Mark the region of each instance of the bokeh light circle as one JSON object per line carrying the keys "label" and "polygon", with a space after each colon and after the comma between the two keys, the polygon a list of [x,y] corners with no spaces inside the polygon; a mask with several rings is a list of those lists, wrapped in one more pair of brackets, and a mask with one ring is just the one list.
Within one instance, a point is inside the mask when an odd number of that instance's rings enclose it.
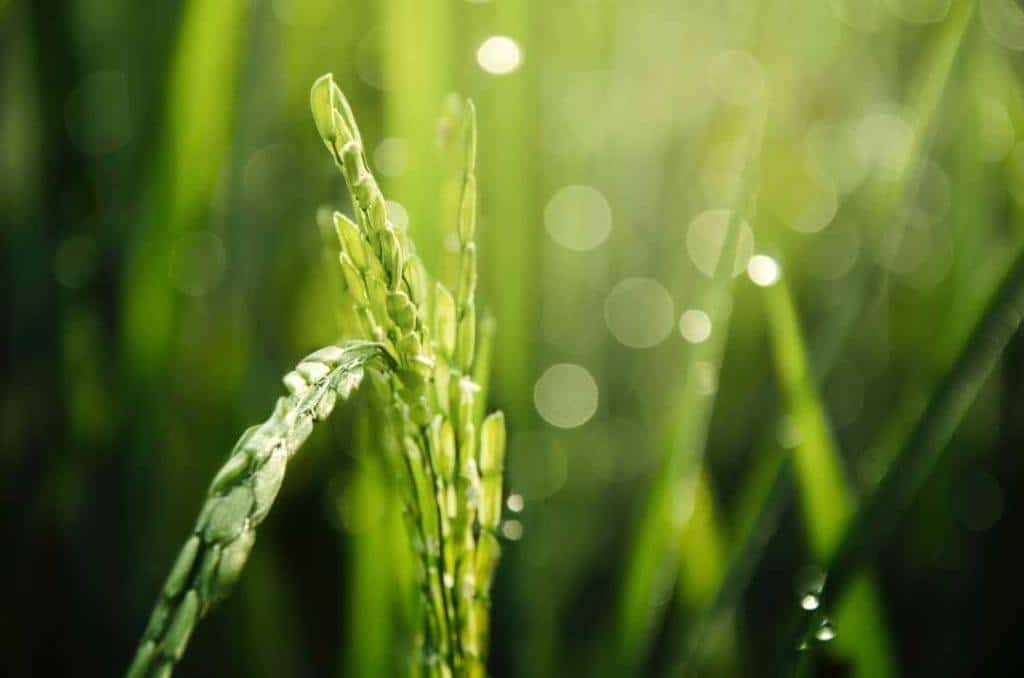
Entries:
{"label": "bokeh light circle", "polygon": [[605,241],[611,232],[612,218],[611,209],[603,194],[593,187],[582,185],[571,185],[562,188],[555,193],[545,207],[544,218],[546,229],[554,241],[570,250],[583,251],[594,249]]}
{"label": "bokeh light circle", "polygon": [[757,285],[763,287],[767,287],[775,284],[779,279],[781,275],[781,270],[777,261],[771,257],[763,254],[759,254],[751,257],[748,263],[747,272],[750,279]]}
{"label": "bokeh light circle", "polygon": [[[686,234],[687,251],[696,268],[708,277],[713,276],[724,246],[728,229],[733,215],[732,210],[720,208],[704,211],[692,220]],[[739,275],[745,268],[747,261],[753,253],[754,245],[754,237],[747,220],[739,219],[739,233],[733,267],[733,276]]]}
{"label": "bokeh light circle", "polygon": [[487,38],[479,47],[476,55],[478,64],[487,72],[494,75],[502,75],[510,73],[518,69],[522,60],[522,55],[520,47],[517,42],[506,36],[497,35]]}
{"label": "bokeh light circle", "polygon": [[591,419],[597,410],[599,397],[597,384],[589,371],[577,364],[560,363],[549,367],[537,381],[534,387],[534,404],[541,417],[551,425],[567,429],[579,427]]}
{"label": "bokeh light circle", "polygon": [[674,304],[667,290],[657,281],[647,278],[629,278],[622,281],[613,288],[606,299],[605,308],[605,318],[607,326],[615,338],[624,345],[633,348],[648,348],[663,342],[671,334],[674,318]]}
{"label": "bokeh light circle", "polygon": [[680,332],[683,338],[687,341],[694,344],[703,342],[710,337],[712,329],[712,324],[709,315],[700,309],[688,309],[681,314],[679,325]]}

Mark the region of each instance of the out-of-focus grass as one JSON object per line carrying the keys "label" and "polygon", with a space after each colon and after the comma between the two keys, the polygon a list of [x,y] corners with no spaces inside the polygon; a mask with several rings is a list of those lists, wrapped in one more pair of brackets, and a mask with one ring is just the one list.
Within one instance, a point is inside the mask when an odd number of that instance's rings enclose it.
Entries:
{"label": "out-of-focus grass", "polygon": [[[685,377],[668,412],[671,418],[660,468],[643,503],[634,541],[628,553],[613,636],[611,665],[617,671],[628,673],[638,670],[646,661],[652,637],[661,618],[657,601],[659,587],[672,586],[678,577],[685,583],[685,590],[692,595],[707,587],[708,578],[699,575],[704,569],[694,569],[692,574],[679,575],[680,568],[689,566],[689,558],[680,559],[680,545],[684,535],[701,540],[682,552],[690,557],[704,550],[710,559],[720,558],[713,530],[712,501],[695,502],[695,488],[700,484],[702,460],[716,387],[709,388],[708,379],[716,380],[721,367],[732,305],[733,268],[738,255],[743,208],[748,203],[749,178],[760,148],[763,120],[756,111],[747,121],[741,137],[745,163],[731,199],[732,208],[714,267],[714,273],[704,292],[702,307],[707,310],[712,332],[708,339],[693,346],[684,364]],[[694,521],[695,528],[687,530],[689,521]],[[702,492],[710,492],[705,484]]]}
{"label": "out-of-focus grass", "polygon": [[443,236],[450,228],[438,196],[447,159],[439,156],[437,122],[445,98],[455,87],[453,63],[457,46],[454,19],[455,8],[446,0],[389,0],[382,4],[382,25],[387,29],[375,34],[379,44],[377,48],[382,58],[385,108],[385,124],[390,139],[398,139],[406,167],[400,176],[393,178],[394,189],[389,192],[406,208],[410,216],[409,228],[418,245],[425,264],[433,271],[439,267]]}
{"label": "out-of-focus grass", "polygon": [[124,334],[127,360],[142,374],[148,374],[166,364],[180,299],[166,273],[175,249],[185,246],[180,239],[198,228],[210,208],[210,202],[225,167],[235,130],[235,99],[248,4],[240,0],[193,0],[186,5],[169,77],[162,123],[163,133],[152,169],[154,178],[146,201],[144,231],[140,236],[125,283],[126,316]]}
{"label": "out-of-focus grass", "polygon": [[[397,648],[402,644],[396,633],[401,625],[394,623],[393,616],[401,608],[402,594],[408,592],[400,575],[404,556],[396,537],[403,528],[389,501],[390,484],[381,460],[369,457],[373,447],[363,434],[359,439],[363,447],[357,469],[343,496],[352,535],[349,541],[352,557],[349,577],[339,604],[347,616],[347,636],[341,639],[340,675],[377,676],[392,676],[399,663]],[[366,413],[361,413],[360,424],[365,431],[367,419]]]}
{"label": "out-of-focus grass", "polygon": [[[820,563],[827,562],[834,552],[848,522],[853,503],[843,468],[843,464],[813,378],[796,312],[787,283],[783,277],[765,292],[776,367],[787,404],[789,422],[798,439],[792,453],[803,520],[813,558]],[[893,674],[878,590],[869,576],[862,574],[843,600],[836,602],[836,623],[843,633],[834,642],[840,652],[852,657],[861,675],[884,676]]]}
{"label": "out-of-focus grass", "polygon": [[884,539],[894,531],[904,513],[943,455],[951,449],[949,443],[958,426],[996,365],[1004,349],[1019,328],[1024,317],[1024,251],[1018,255],[954,363],[931,397],[922,415],[878,487],[866,498],[844,532],[829,567],[825,591],[827,595],[838,596],[855,584],[857,571],[876,554]]}
{"label": "out-of-focus grass", "polygon": [[[479,101],[480,127],[489,131],[480,138],[480,182],[485,188],[481,194],[481,255],[493,263],[483,275],[483,297],[493,308],[499,332],[495,337],[495,352],[502,357],[494,362],[496,387],[508,395],[508,401],[501,401],[514,422],[527,416],[534,363],[535,327],[538,293],[535,274],[538,263],[537,235],[540,217],[536,184],[540,166],[538,130],[537,101],[541,65],[530,61],[535,49],[534,25],[543,19],[543,12],[537,6],[522,2],[490,3],[474,25],[482,38],[493,30],[516,40],[526,57],[518,71],[504,75],[500,85],[480,83]],[[479,47],[478,43],[466,51],[472,53]],[[513,144],[504,142],[513,138],[518,142]]]}
{"label": "out-of-focus grass", "polygon": [[[192,0],[182,9],[181,24],[169,62],[155,151],[139,165],[147,178],[143,195],[138,197],[139,230],[128,245],[119,299],[122,305],[119,361],[123,368],[121,384],[131,402],[147,412],[145,417],[125,417],[126,439],[130,441],[133,456],[146,462],[134,467],[138,484],[152,483],[143,510],[156,517],[142,537],[138,552],[150,554],[160,544],[179,539],[172,526],[180,526],[176,510],[183,482],[195,487],[195,480],[186,477],[184,465],[197,461],[185,451],[203,449],[200,445],[184,446],[171,433],[182,421],[166,405],[167,384],[183,373],[195,372],[196,363],[182,358],[180,329],[187,288],[202,272],[190,269],[193,244],[206,243],[218,185],[222,185],[237,132],[236,108],[248,10],[245,2]],[[207,389],[196,394],[196,403],[218,390],[228,393],[237,382],[246,353],[246,344],[240,340],[232,342],[233,350],[207,374],[216,375]],[[212,347],[222,335],[211,327],[206,337]],[[206,249],[200,256],[217,254]]]}

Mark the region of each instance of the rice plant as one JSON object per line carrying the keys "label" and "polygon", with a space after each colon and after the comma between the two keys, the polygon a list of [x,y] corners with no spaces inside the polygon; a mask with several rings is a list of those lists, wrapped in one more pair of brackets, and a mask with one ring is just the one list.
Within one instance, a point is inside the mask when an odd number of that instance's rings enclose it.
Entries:
{"label": "rice plant", "polygon": [[334,212],[333,221],[341,247],[339,263],[352,319],[342,334],[355,338],[310,354],[282,379],[290,395],[280,398],[269,420],[246,431],[211,484],[194,529],[171,569],[127,675],[133,676],[168,676],[183,655],[195,624],[231,591],[253,546],[256,527],[266,518],[281,485],[288,461],[308,437],[315,422],[323,420],[365,380],[371,384],[369,397],[380,434],[377,446],[393,470],[416,566],[418,622],[408,669],[412,676],[481,676],[485,674],[490,608],[489,590],[501,550],[495,533],[501,514],[506,425],[500,411],[483,417],[490,331],[477,342],[476,281],[476,120],[472,102],[460,104],[462,166],[461,197],[455,229],[460,247],[458,281],[454,292],[428,276],[408,235],[389,220],[387,203],[368,165],[362,139],[347,101],[329,73],[315,81],[309,98],[317,130],[345,180],[352,198],[355,220]]}
{"label": "rice plant", "polygon": [[[0,2],[0,213],[6,242],[0,463],[11,586],[0,663],[8,675],[142,675],[549,676],[944,675],[1011,673],[1023,660],[1011,638],[1024,597],[1014,540],[1020,517],[1024,345],[1018,327],[1024,300],[1024,8],[1012,0],[463,2],[459,0],[105,3]],[[490,407],[513,421],[502,475],[503,426]]]}

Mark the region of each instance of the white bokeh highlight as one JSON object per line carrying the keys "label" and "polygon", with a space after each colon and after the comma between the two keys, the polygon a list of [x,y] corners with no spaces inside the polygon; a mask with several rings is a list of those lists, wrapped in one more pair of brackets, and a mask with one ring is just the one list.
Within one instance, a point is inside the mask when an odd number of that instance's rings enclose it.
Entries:
{"label": "white bokeh highlight", "polygon": [[484,71],[494,75],[503,75],[513,72],[518,69],[522,61],[522,52],[517,42],[506,36],[497,35],[487,38],[479,47],[476,54],[477,62]]}
{"label": "white bokeh highlight", "polygon": [[534,387],[534,404],[541,417],[550,424],[558,428],[569,429],[579,427],[591,419],[597,410],[599,398],[598,386],[592,375],[583,366],[567,363],[560,363],[549,367],[537,381]]}
{"label": "white bokeh highlight", "polygon": [[648,278],[627,278],[616,285],[609,294],[605,303],[605,321],[612,335],[622,344],[631,348],[650,348],[662,342],[671,334],[674,321],[674,304],[667,290],[658,281]]}
{"label": "white bokeh highlight", "polygon": [[701,310],[697,309],[688,309],[680,316],[679,327],[680,333],[685,340],[694,344],[705,342],[710,336],[712,331],[712,323],[708,314]]}
{"label": "white bokeh highlight", "polygon": [[747,273],[752,282],[761,287],[767,287],[775,284],[779,279],[781,275],[781,270],[777,261],[771,257],[763,254],[758,254],[750,258],[747,267]]}
{"label": "white bokeh highlight", "polygon": [[568,249],[576,251],[588,251],[601,245],[610,235],[612,224],[612,214],[610,206],[602,193],[591,186],[579,185],[570,185],[559,189],[551,198],[544,209],[544,222],[548,233],[555,242]]}

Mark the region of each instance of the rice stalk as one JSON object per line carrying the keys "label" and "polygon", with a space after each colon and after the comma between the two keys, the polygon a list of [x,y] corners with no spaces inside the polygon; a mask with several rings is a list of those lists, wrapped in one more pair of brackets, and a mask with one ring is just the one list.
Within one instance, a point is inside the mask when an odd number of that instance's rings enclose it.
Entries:
{"label": "rice stalk", "polygon": [[362,139],[346,99],[328,73],[314,83],[310,96],[315,125],[346,181],[356,213],[354,221],[337,212],[332,218],[341,247],[339,269],[355,314],[344,314],[346,334],[364,337],[311,354],[283,379],[292,394],[280,399],[270,419],[246,432],[212,483],[194,531],[175,562],[127,675],[132,676],[168,676],[183,653],[196,622],[227,594],[239,575],[255,538],[255,527],[265,518],[281,484],[287,461],[312,431],[313,421],[327,418],[339,398],[346,399],[367,374],[380,437],[377,444],[394,473],[416,565],[415,577],[420,601],[410,674],[433,676],[484,676],[490,608],[489,589],[500,552],[496,531],[501,515],[505,428],[500,411],[483,417],[482,389],[473,376],[487,373],[492,326],[485,322],[482,346],[477,346],[476,291],[476,114],[470,101],[460,108],[464,157],[461,197],[456,232],[460,246],[458,280],[454,293],[438,282],[433,286],[407,234],[389,221],[387,203],[367,165]]}
{"label": "rice stalk", "polygon": [[339,398],[345,401],[362,381],[366,366],[385,357],[380,345],[359,341],[343,346],[329,346],[308,356],[283,378],[290,395],[279,398],[271,416],[264,423],[249,428],[240,438],[229,457],[213,479],[193,531],[173,564],[127,673],[129,677],[168,676],[183,655],[195,624],[231,591],[244,566],[255,539],[255,529],[268,515],[280,488],[288,462],[312,432],[315,421],[323,420],[330,414]]}
{"label": "rice stalk", "polygon": [[337,212],[333,217],[341,246],[340,266],[358,321],[348,332],[381,343],[396,369],[371,375],[373,411],[383,422],[380,450],[391,463],[416,564],[415,577],[421,600],[411,670],[433,676],[483,675],[487,652],[491,582],[500,551],[496,533],[501,513],[505,428],[501,412],[483,416],[482,387],[473,377],[488,370],[490,330],[483,345],[478,347],[476,300],[476,118],[471,102],[460,107],[463,159],[462,184],[455,232],[459,246],[457,281],[453,291],[429,278],[407,234],[389,221],[387,204],[368,166],[362,140],[345,98],[329,74],[314,83],[310,102],[319,133],[344,177],[353,200],[355,221]]}

